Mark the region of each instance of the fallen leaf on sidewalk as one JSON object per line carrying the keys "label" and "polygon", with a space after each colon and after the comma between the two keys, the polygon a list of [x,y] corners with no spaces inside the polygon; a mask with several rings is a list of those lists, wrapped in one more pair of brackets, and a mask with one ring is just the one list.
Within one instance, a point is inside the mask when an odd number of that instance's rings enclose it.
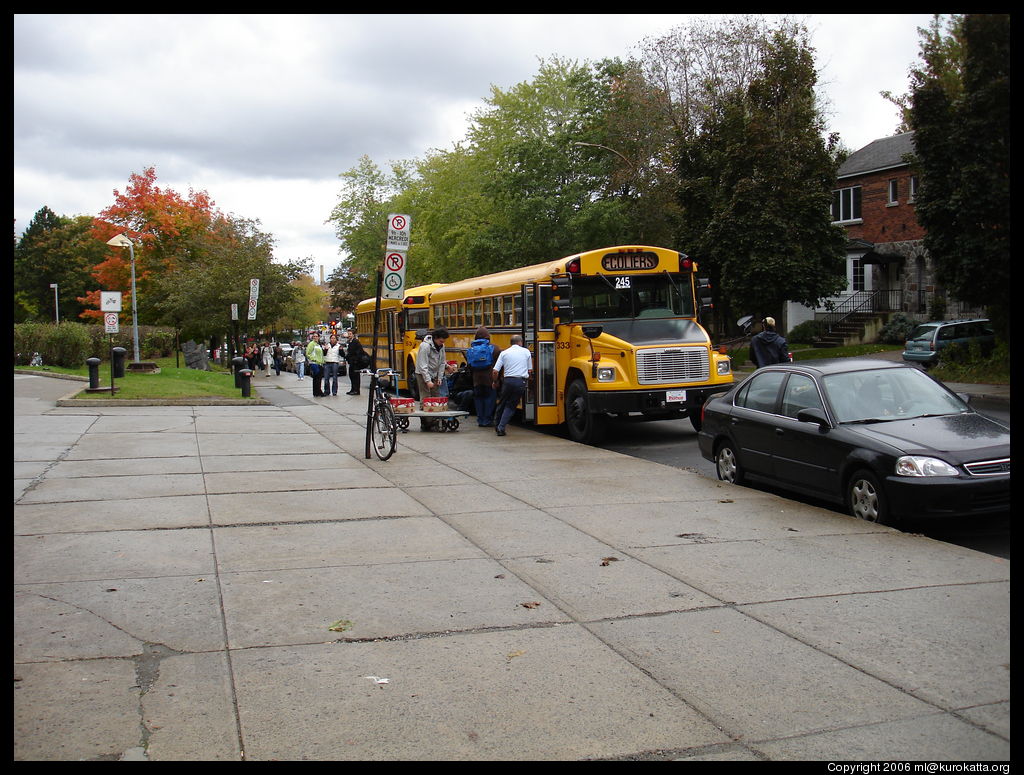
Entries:
{"label": "fallen leaf on sidewalk", "polygon": [[524,655],[527,652],[524,650],[514,651],[509,653],[506,658],[509,663],[514,658]]}
{"label": "fallen leaf on sidewalk", "polygon": [[530,609],[537,608],[542,604],[539,602],[526,602],[520,604],[522,607]]}
{"label": "fallen leaf on sidewalk", "polygon": [[619,558],[611,556],[613,557],[608,557],[602,558],[601,566],[608,566],[612,562],[616,562]]}
{"label": "fallen leaf on sidewalk", "polygon": [[346,631],[352,627],[352,622],[348,620],[338,620],[329,626],[329,631],[340,632]]}

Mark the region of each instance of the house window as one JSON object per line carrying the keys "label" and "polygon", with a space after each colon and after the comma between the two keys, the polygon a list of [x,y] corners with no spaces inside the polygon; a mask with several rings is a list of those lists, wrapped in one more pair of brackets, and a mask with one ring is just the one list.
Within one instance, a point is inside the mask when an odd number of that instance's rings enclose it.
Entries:
{"label": "house window", "polygon": [[918,190],[918,177],[915,175],[910,177],[910,190],[909,201],[912,202],[916,201]]}
{"label": "house window", "polygon": [[890,179],[888,182],[888,205],[894,205],[898,204],[898,179]]}
{"label": "house window", "polygon": [[847,188],[833,191],[832,218],[834,222],[856,221],[861,219],[861,186]]}

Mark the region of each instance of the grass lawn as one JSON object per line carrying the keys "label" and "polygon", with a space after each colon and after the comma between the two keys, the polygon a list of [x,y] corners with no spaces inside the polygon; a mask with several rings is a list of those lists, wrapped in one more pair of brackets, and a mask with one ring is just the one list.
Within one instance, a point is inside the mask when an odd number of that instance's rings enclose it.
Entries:
{"label": "grass lawn", "polygon": [[[155,359],[160,370],[157,374],[133,374],[127,371],[125,377],[115,379],[115,399],[178,399],[201,398],[242,398],[241,390],[234,386],[234,379],[230,371],[211,364],[212,371],[204,371],[175,366],[175,357]],[[84,365],[80,368],[40,367],[31,370],[47,373],[88,377],[88,367]],[[100,364],[99,371],[100,387],[110,386],[110,361]],[[82,392],[74,397],[84,399],[111,399],[110,393],[87,393],[83,384]],[[250,398],[257,397],[253,390]],[[185,363],[182,357],[179,362]]]}

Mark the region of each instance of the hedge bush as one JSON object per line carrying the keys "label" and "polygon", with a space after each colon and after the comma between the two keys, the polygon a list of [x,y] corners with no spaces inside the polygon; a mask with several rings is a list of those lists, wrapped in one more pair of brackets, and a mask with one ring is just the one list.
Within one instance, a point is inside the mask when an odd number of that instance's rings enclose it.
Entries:
{"label": "hedge bush", "polygon": [[879,332],[879,341],[888,344],[904,344],[918,324],[918,322],[901,313],[897,313],[891,317]]}
{"label": "hedge bush", "polygon": [[789,330],[786,336],[787,342],[794,343],[809,344],[813,344],[817,342],[825,332],[825,325],[823,321],[813,320],[809,320],[795,326]]}
{"label": "hedge bush", "polygon": [[[130,357],[135,357],[131,325],[123,326],[118,334],[106,334],[103,326],[69,322],[61,323],[20,323],[14,325],[14,355],[15,365],[28,365],[34,352],[39,352],[44,364],[70,368],[81,367],[89,356],[107,359],[111,346],[124,347]],[[174,351],[176,335],[174,329],[149,326],[139,326],[140,358],[147,359],[170,356]]]}

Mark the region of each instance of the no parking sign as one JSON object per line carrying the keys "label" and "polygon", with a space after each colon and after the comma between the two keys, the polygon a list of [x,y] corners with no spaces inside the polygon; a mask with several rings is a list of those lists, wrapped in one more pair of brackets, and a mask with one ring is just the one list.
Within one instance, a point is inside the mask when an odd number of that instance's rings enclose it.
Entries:
{"label": "no parking sign", "polygon": [[384,261],[382,280],[382,298],[400,299],[404,296],[406,268],[407,264],[406,255],[410,245],[411,218],[404,214],[390,214],[388,217],[386,255]]}
{"label": "no parking sign", "polygon": [[387,252],[384,262],[384,268],[382,280],[382,298],[401,299],[404,295],[405,275],[407,263],[405,254],[397,251]]}

